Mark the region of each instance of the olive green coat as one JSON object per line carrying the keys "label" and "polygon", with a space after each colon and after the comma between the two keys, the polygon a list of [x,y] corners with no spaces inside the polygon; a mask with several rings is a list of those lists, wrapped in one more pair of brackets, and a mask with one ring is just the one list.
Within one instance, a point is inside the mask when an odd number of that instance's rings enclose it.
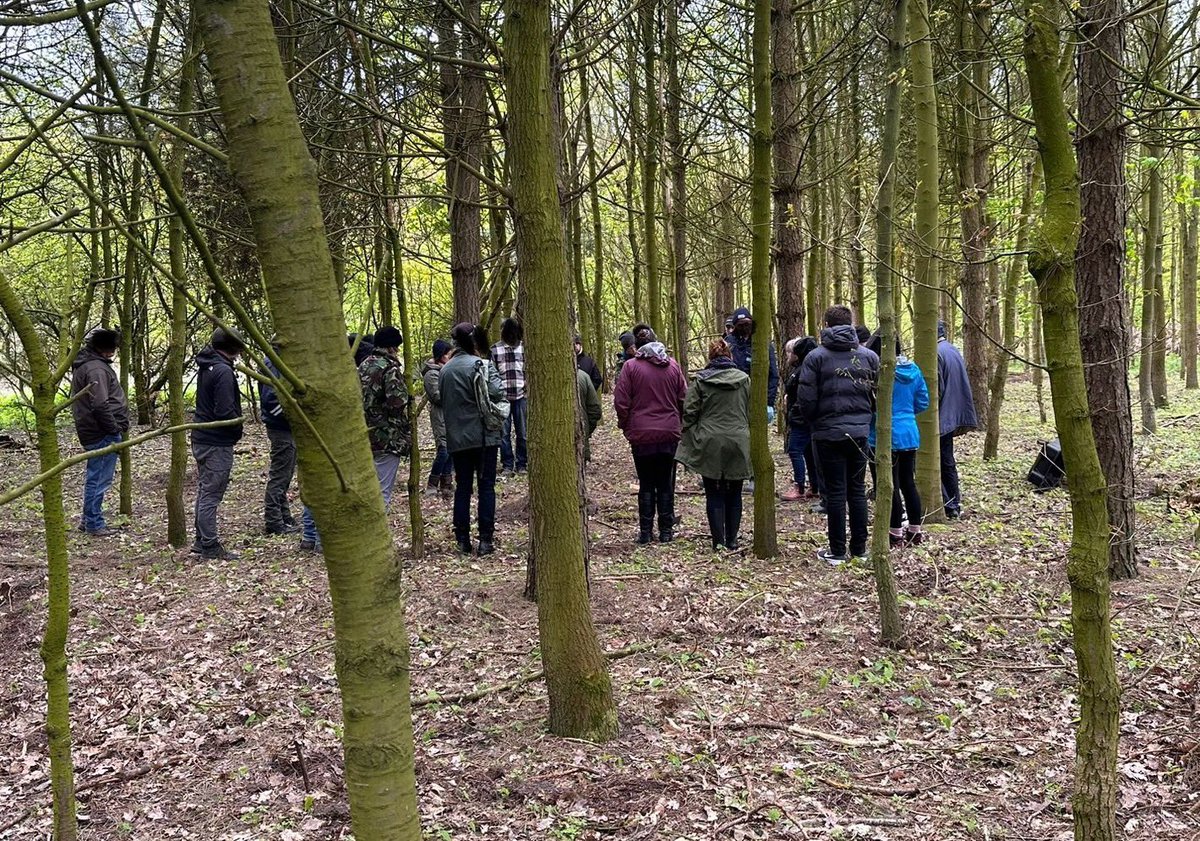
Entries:
{"label": "olive green coat", "polygon": [[684,404],[682,438],[676,456],[677,461],[695,473],[709,479],[742,480],[752,478],[748,408],[750,389],[749,376],[731,364],[707,367],[699,372],[688,389]]}

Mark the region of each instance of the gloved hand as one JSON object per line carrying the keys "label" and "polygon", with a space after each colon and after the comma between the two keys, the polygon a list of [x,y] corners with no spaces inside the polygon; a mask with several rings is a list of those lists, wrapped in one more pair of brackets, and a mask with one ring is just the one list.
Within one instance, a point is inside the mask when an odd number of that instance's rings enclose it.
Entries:
{"label": "gloved hand", "polygon": [[768,404],[767,409],[767,414],[768,424],[774,424],[776,417],[776,411],[774,406]]}

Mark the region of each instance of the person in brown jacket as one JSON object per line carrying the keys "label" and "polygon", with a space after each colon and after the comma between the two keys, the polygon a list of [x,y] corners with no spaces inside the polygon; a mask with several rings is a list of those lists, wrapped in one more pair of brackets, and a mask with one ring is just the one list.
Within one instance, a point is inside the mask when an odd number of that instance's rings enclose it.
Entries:
{"label": "person in brown jacket", "polygon": [[[111,364],[119,343],[119,331],[101,326],[90,333],[72,365],[71,393],[73,401],[71,407],[77,435],[85,451],[100,450],[120,441],[129,428],[130,422],[126,396]],[[94,537],[106,537],[113,533],[107,526],[103,512],[104,495],[112,484],[119,455],[114,452],[87,459],[83,500],[83,511],[79,529]]]}

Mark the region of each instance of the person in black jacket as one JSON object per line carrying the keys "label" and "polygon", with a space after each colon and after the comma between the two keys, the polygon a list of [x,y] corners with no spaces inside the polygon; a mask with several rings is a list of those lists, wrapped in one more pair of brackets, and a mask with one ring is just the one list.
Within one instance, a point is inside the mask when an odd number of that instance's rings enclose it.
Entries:
{"label": "person in black jacket", "polygon": [[[868,511],[865,487],[867,464],[867,442],[875,407],[875,389],[880,361],[874,353],[860,346],[848,306],[836,305],[826,311],[820,346],[809,353],[801,367],[795,401],[810,427],[824,485],[829,549],[819,553],[819,557],[835,567],[850,558],[865,556],[868,536]],[[850,540],[847,548],[846,528],[847,508],[850,522]]]}
{"label": "person in black jacket", "polygon": [[[290,424],[273,385],[259,381],[258,386],[261,415],[271,447],[268,474],[264,497],[264,509],[265,531],[266,535],[284,535],[297,533],[300,529],[291,513],[288,502],[288,491],[295,473],[296,459],[296,447]],[[265,374],[278,380],[279,373],[268,357],[265,361]]]}
{"label": "person in black jacket", "polygon": [[574,338],[574,347],[576,356],[577,368],[588,374],[597,392],[602,391],[603,379],[603,374],[599,367],[593,358],[583,352],[583,345],[581,336],[577,334]]}
{"label": "person in black jacket", "polygon": [[[756,326],[749,309],[745,307],[738,307],[731,317],[733,322],[732,329],[724,338],[731,349],[733,359],[737,367],[748,375],[752,372],[752,338]],[[768,384],[767,393],[768,423],[773,422],[779,382],[779,373],[774,341],[768,341]]]}
{"label": "person in black jacket", "polygon": [[[71,386],[73,419],[80,442],[86,451],[98,450],[119,442],[130,426],[127,400],[111,362],[119,344],[119,334],[116,330],[100,327],[90,333],[84,346],[73,360]],[[95,538],[112,535],[103,515],[103,497],[112,484],[119,456],[116,452],[87,459],[83,498],[83,512],[79,528]]]}
{"label": "person in black jacket", "polygon": [[[207,559],[226,559],[232,556],[219,541],[217,525],[217,509],[229,484],[233,463],[233,447],[242,438],[243,426],[239,423],[208,429],[193,429],[191,433],[192,452],[197,464],[197,493],[194,516],[196,538],[191,551]],[[218,327],[213,332],[209,343],[196,357],[198,373],[194,419],[198,423],[237,419],[242,416],[238,383],[233,363],[246,347],[244,341],[236,331]]]}

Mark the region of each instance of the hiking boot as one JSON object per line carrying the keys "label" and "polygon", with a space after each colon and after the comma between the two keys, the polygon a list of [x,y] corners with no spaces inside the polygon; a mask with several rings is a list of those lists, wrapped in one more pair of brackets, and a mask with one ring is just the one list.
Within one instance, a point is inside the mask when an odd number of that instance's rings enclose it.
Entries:
{"label": "hiking boot", "polygon": [[920,545],[923,541],[923,531],[918,527],[908,527],[903,536],[904,542],[909,545],[914,546]]}
{"label": "hiking boot", "polygon": [[483,540],[481,539],[478,544],[477,555],[482,556],[493,554],[495,550],[492,540]]}
{"label": "hiking boot", "polygon": [[446,474],[441,477],[440,482],[440,495],[443,500],[452,500],[455,490],[454,483],[454,479],[452,474]]}
{"label": "hiking boot", "polygon": [[301,539],[298,546],[299,550],[303,552],[307,552],[316,553],[317,551],[316,541],[311,539]]}
{"label": "hiking boot", "polygon": [[201,546],[199,553],[200,557],[206,560],[231,560],[236,559],[236,555],[228,550],[219,542],[212,546]]}
{"label": "hiking boot", "polygon": [[456,538],[456,546],[457,550],[460,554],[469,555],[473,553],[473,547],[469,538]]}
{"label": "hiking boot", "polygon": [[800,486],[794,483],[791,483],[788,489],[779,495],[780,500],[789,502],[796,501],[803,499],[805,495]]}
{"label": "hiking boot", "polygon": [[86,531],[87,536],[95,538],[104,538],[111,537],[117,534],[116,530],[108,528],[107,526],[102,526],[102,527]]}
{"label": "hiking boot", "polygon": [[725,544],[725,548],[730,551],[734,551],[735,552],[740,550],[740,545],[736,536],[728,538]]}
{"label": "hiking boot", "polygon": [[818,551],[817,555],[818,559],[823,561],[832,567],[838,567],[848,562],[851,558],[844,554],[836,554],[828,549]]}

